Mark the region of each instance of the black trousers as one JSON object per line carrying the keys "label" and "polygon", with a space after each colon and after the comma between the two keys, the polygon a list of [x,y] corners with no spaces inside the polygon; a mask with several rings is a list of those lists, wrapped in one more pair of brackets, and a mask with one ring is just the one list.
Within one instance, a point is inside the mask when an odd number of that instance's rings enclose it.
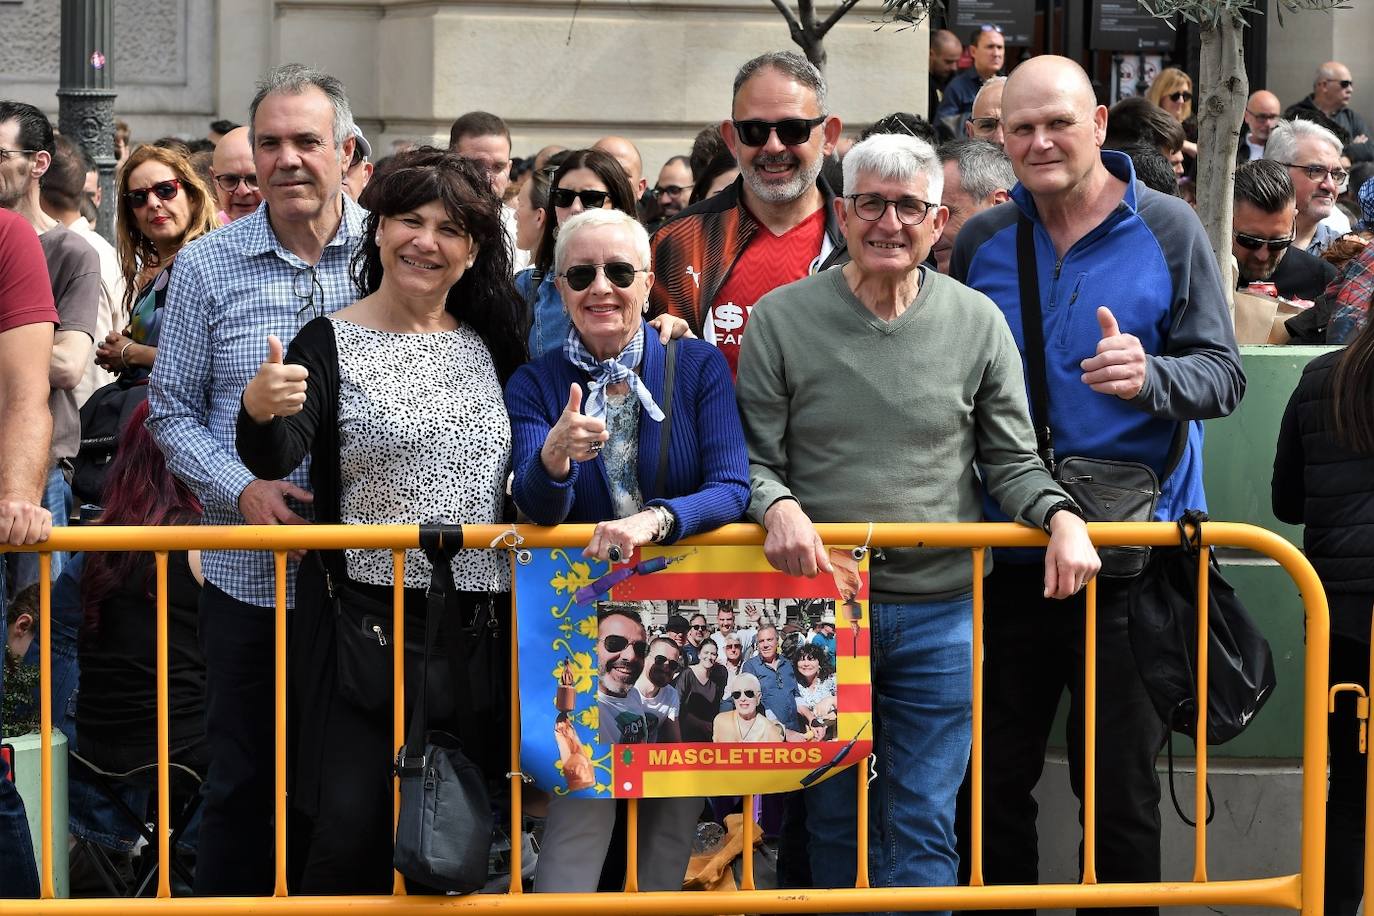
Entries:
{"label": "black trousers", "polygon": [[240,602],[207,581],[200,596],[199,638],[207,669],[205,733],[210,759],[205,781],[195,889],[198,896],[270,895],[273,887],[274,836],[273,832],[274,762],[274,610]]}
{"label": "black trousers", "polygon": [[[1066,740],[1072,790],[1080,801],[1079,819],[1082,823],[1084,720],[1084,600],[1081,595],[1061,602],[1043,598],[1043,566],[998,563],[985,582],[984,806],[983,811],[984,878],[988,884],[1038,884],[1037,804],[1031,793],[1042,775],[1048,740],[1062,694],[1068,688],[1070,703]],[[1154,882],[1160,880],[1160,784],[1154,766],[1169,732],[1149,701],[1131,653],[1126,622],[1126,581],[1105,579],[1098,582],[1096,795],[1097,827],[1096,873],[1100,882]],[[962,881],[967,882],[969,856],[968,805],[969,787],[967,777],[960,798],[958,834]],[[1093,913],[1155,913],[1156,908],[1084,910]]]}
{"label": "black trousers", "polygon": [[[1363,895],[1367,756],[1359,753],[1355,695],[1343,692],[1337,700],[1335,713],[1328,719],[1330,777],[1327,807],[1325,916],[1354,916]],[[1369,689],[1370,646],[1367,642],[1331,634],[1329,683],[1357,683]]]}

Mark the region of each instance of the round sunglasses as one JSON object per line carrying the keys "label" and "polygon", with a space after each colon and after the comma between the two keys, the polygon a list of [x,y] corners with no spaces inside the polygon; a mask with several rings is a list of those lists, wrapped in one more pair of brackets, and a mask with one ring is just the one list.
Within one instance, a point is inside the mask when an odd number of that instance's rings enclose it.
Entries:
{"label": "round sunglasses", "polygon": [[641,640],[631,641],[626,637],[616,634],[610,634],[603,637],[602,641],[608,651],[617,654],[623,651],[628,647],[632,647],[636,658],[645,658],[648,653],[649,645],[647,641]]}
{"label": "round sunglasses", "polygon": [[173,179],[159,182],[149,187],[125,191],[125,196],[133,209],[139,209],[147,205],[150,194],[155,194],[161,201],[169,201],[176,197],[181,186],[181,179]]}
{"label": "round sunglasses", "polygon": [[648,272],[648,268],[638,269],[628,262],[617,261],[601,264],[579,265],[568,268],[562,275],[571,289],[579,292],[588,288],[594,281],[598,271],[602,271],[610,283],[619,288],[624,289],[630,287],[634,281],[635,273]]}

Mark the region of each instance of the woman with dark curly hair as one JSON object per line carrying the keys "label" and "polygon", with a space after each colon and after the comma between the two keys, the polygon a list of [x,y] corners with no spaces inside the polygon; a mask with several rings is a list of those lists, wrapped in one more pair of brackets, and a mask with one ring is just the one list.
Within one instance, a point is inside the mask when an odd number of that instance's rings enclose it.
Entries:
{"label": "woman with dark curly hair", "polygon": [[797,683],[794,695],[798,716],[795,730],[807,736],[808,740],[832,740],[835,736],[837,716],[835,673],[825,647],[815,643],[804,643],[791,655]]}
{"label": "woman with dark curly hair", "polygon": [[[513,439],[501,389],[525,358],[524,308],[513,284],[499,201],[478,167],[441,150],[423,148],[403,154],[368,190],[369,215],[353,268],[359,301],[303,327],[283,360],[280,343],[269,337],[269,357],[243,393],[236,443],[247,468],[264,480],[281,479],[309,453],[316,522],[357,524],[500,523]],[[389,626],[394,564],[388,550],[347,549],[301,563],[291,634],[292,778],[294,890],[307,894],[378,894],[391,888],[392,758]],[[430,689],[427,726],[459,736],[469,757],[499,786],[507,766],[504,741],[488,739],[507,730],[508,710],[498,677],[481,688]],[[456,647],[458,623],[482,618],[481,639],[509,645],[509,569],[497,550],[467,550],[450,563],[458,597],[440,624],[438,645]],[[431,567],[423,553],[412,549],[405,557],[406,646],[420,656]],[[378,628],[366,660],[350,668],[352,634]],[[438,659],[442,680],[461,674],[446,654]],[[500,645],[471,650],[504,660]],[[405,668],[419,688],[417,661]],[[360,616],[369,607],[382,609],[376,619]],[[420,690],[406,689],[408,708]]]}

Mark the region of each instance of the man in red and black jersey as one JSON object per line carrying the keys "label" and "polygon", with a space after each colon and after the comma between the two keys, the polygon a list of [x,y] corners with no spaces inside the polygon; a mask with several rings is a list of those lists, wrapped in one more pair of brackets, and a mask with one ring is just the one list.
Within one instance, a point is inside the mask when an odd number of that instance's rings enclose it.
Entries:
{"label": "man in red and black jersey", "polygon": [[721,134],[738,161],[741,175],[732,187],[685,210],[662,227],[652,238],[655,283],[649,296],[653,315],[667,312],[687,320],[696,334],[720,347],[734,373],[740,345],[754,303],[767,292],[836,263],[846,248],[830,204],[835,195],[820,175],[822,159],[832,153],[841,133],[840,119],[826,113],[825,82],[819,71],[799,54],[784,51],[764,54],[744,64],[735,78],[731,118],[722,122]]}

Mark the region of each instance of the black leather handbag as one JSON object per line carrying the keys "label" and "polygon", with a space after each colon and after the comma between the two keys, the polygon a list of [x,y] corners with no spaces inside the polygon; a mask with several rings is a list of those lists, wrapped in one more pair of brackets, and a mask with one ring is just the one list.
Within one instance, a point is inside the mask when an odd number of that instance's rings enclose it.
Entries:
{"label": "black leather handbag", "polygon": [[[480,889],[486,882],[494,822],[484,774],[464,753],[460,739],[448,732],[428,729],[427,708],[431,689],[428,669],[441,625],[456,596],[450,560],[462,546],[461,528],[454,526],[423,526],[420,539],[433,568],[427,604],[425,646],[420,691],[395,768],[400,783],[401,805],[394,846],[393,865],[406,878],[440,891],[466,894]],[[448,629],[452,639],[480,647],[492,627],[492,605],[488,602],[486,609]]]}

